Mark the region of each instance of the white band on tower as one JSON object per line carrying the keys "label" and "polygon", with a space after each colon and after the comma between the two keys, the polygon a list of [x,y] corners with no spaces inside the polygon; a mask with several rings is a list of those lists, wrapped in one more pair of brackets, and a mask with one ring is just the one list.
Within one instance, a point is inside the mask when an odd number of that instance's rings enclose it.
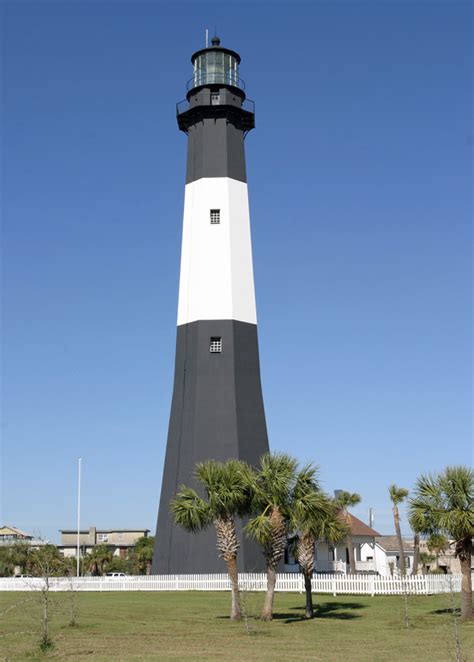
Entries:
{"label": "white band on tower", "polygon": [[247,184],[228,177],[200,178],[185,186],[185,196],[178,313],[177,326],[200,320],[227,319],[256,324],[256,312],[251,243]]}

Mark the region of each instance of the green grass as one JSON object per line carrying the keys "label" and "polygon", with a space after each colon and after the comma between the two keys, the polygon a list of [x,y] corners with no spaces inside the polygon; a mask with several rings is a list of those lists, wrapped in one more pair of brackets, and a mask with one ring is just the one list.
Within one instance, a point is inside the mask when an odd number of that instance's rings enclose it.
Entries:
{"label": "green grass", "polygon": [[[263,598],[263,593],[245,593],[242,600],[249,616],[247,624],[231,622],[228,617],[231,596],[227,593],[182,592],[170,593],[87,593],[77,594],[78,625],[69,627],[69,594],[52,594],[53,610],[51,630],[55,648],[43,653],[39,650],[40,608],[37,595],[26,593],[0,593],[0,660],[171,660],[216,660],[241,662],[287,660],[370,662],[448,661],[456,659],[453,620],[449,610],[449,596],[409,597],[410,628],[404,626],[404,597],[337,596],[317,595],[318,615],[313,621],[301,621],[304,605],[304,595],[277,593],[275,601],[275,617],[273,623],[262,623],[257,617]],[[460,634],[463,660],[474,660],[470,655],[474,648],[474,622],[460,625]]]}

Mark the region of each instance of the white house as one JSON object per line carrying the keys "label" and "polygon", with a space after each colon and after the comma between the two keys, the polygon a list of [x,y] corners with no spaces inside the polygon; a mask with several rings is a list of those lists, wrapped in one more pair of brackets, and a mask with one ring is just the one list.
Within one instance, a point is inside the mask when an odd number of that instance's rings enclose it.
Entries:
{"label": "white house", "polygon": [[[400,571],[400,555],[397,537],[388,535],[378,536],[375,539],[375,546],[364,544],[361,550],[361,558],[366,561],[374,563],[378,575],[385,576],[399,575]],[[407,574],[411,574],[413,565],[414,549],[413,541],[408,539],[404,538],[403,543]]]}
{"label": "white house", "polygon": [[[357,573],[368,573],[373,574],[377,573],[375,558],[376,539],[380,534],[353,515],[350,515],[345,522],[350,525],[352,536],[352,542],[355,554],[356,568]],[[321,540],[316,543],[316,572],[327,573],[337,572],[342,573],[349,573],[349,553],[346,540],[334,546],[325,541]],[[294,557],[288,549],[285,555],[284,572],[299,572],[299,565]],[[372,550],[371,554],[367,553]]]}

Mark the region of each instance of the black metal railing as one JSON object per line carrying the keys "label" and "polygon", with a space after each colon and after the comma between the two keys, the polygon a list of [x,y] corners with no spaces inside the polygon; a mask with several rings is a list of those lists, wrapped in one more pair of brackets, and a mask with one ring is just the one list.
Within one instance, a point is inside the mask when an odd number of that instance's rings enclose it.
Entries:
{"label": "black metal railing", "polygon": [[[186,98],[176,104],[176,114],[179,115],[189,110],[191,107],[196,108],[202,107],[201,105],[197,106],[191,106],[190,102]],[[255,114],[255,103],[253,100],[246,98],[242,103],[241,107],[243,110],[253,114]],[[217,109],[221,104],[208,104],[215,106]]]}
{"label": "black metal railing", "polygon": [[194,76],[188,81],[187,86],[188,91],[194,88],[205,85],[214,84],[221,84],[230,85],[245,90],[245,83],[233,70],[229,70],[226,72],[222,71],[214,72],[196,72]]}

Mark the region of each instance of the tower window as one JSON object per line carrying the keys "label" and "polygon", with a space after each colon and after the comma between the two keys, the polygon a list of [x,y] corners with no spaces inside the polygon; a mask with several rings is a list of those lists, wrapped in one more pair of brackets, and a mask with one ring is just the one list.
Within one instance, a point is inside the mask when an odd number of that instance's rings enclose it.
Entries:
{"label": "tower window", "polygon": [[211,209],[210,212],[210,223],[213,224],[220,224],[220,209]]}
{"label": "tower window", "polygon": [[222,351],[222,337],[211,337],[210,340],[210,347],[209,349],[210,353],[221,353]]}
{"label": "tower window", "polygon": [[211,105],[219,105],[220,103],[220,93],[218,92],[212,92],[211,95]]}

